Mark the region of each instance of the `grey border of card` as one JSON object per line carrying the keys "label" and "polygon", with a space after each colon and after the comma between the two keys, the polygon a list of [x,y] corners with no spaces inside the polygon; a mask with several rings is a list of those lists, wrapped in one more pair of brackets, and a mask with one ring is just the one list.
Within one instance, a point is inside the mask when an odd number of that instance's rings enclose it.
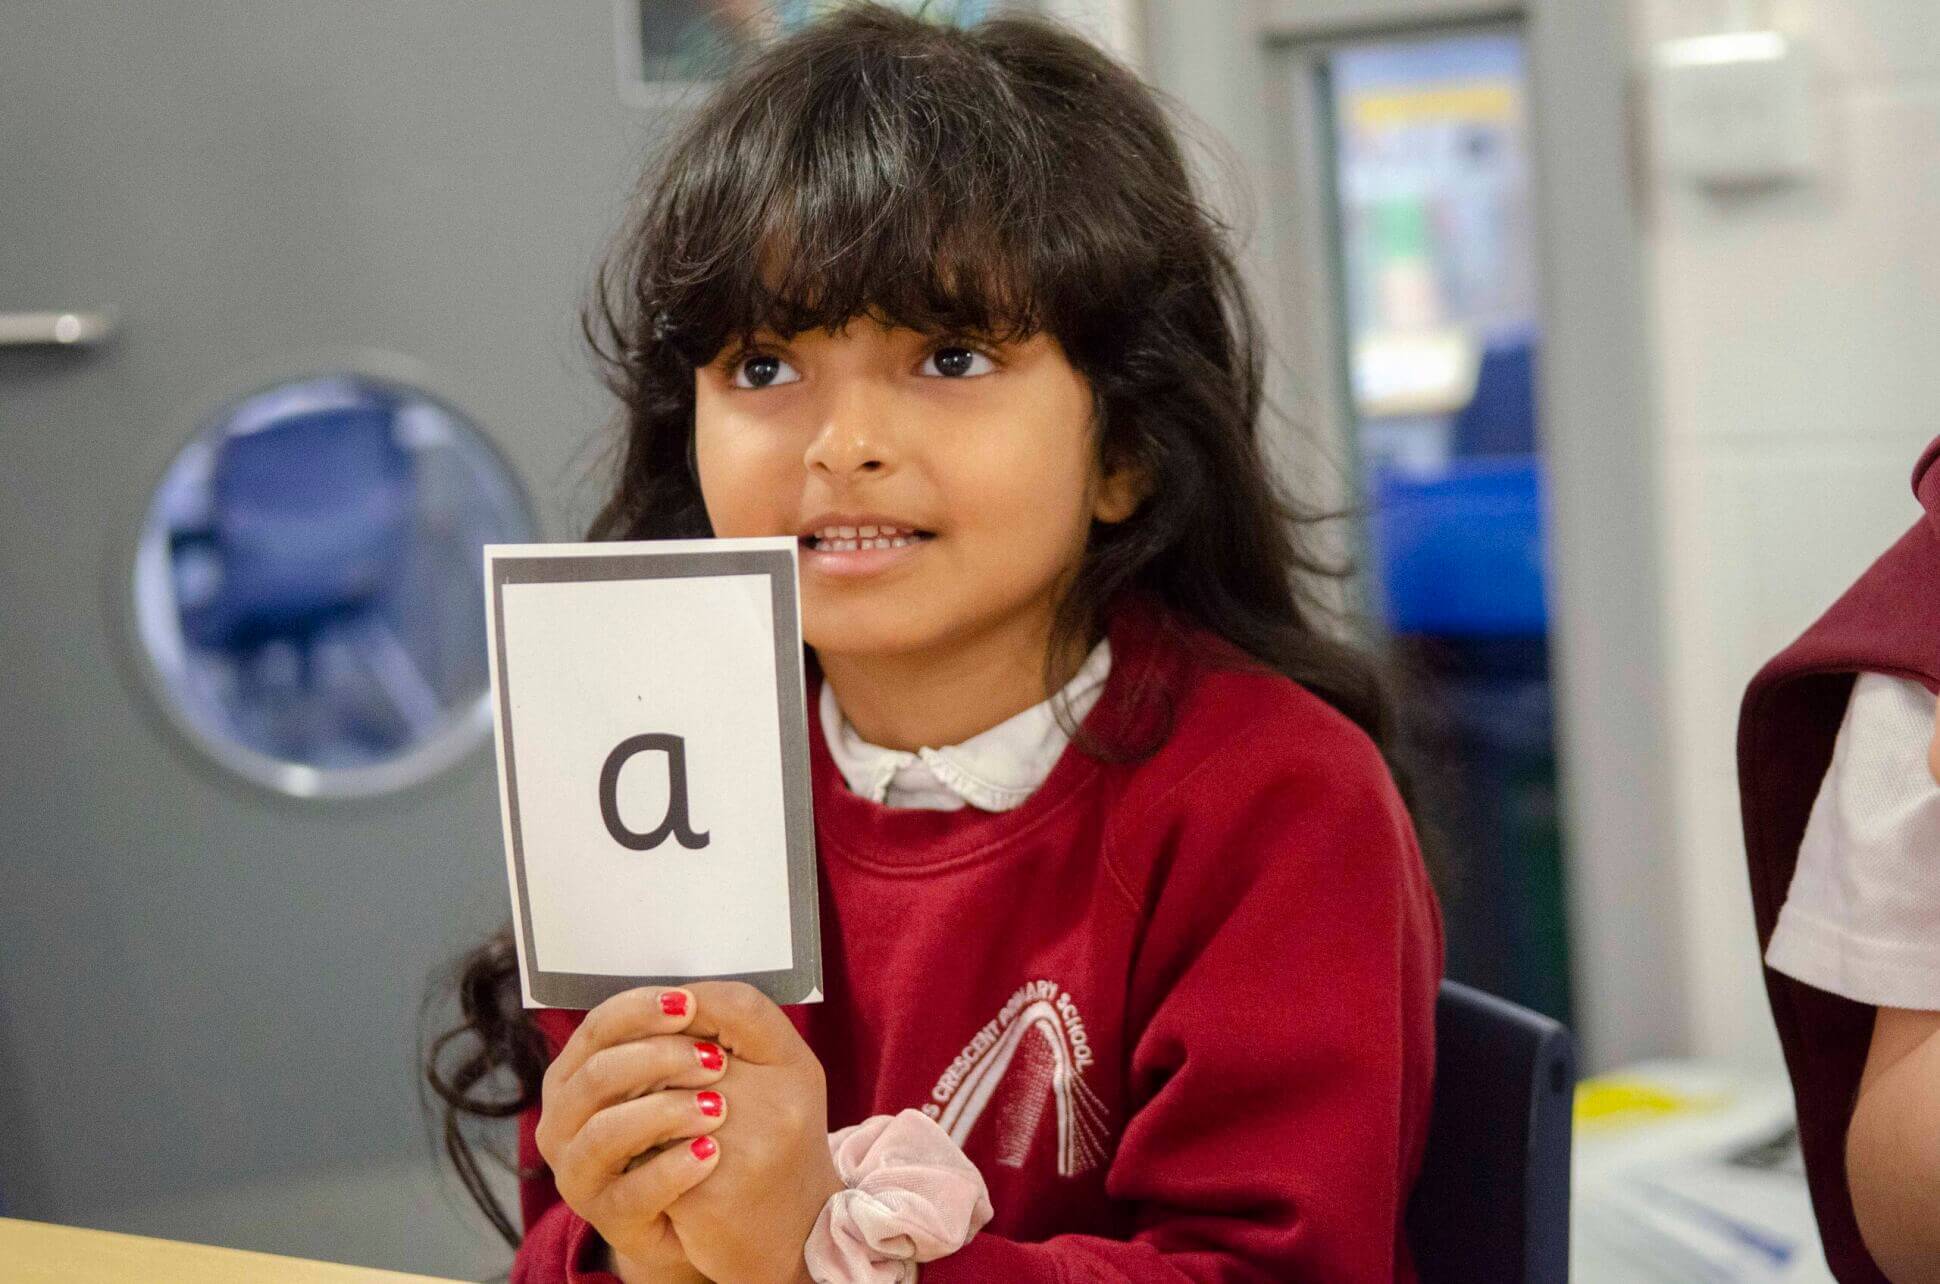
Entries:
{"label": "grey border of card", "polygon": [[[499,660],[500,728],[511,836],[531,994],[539,1003],[564,1008],[589,1008],[612,995],[640,985],[678,984],[697,979],[741,980],[757,987],[778,1003],[801,1003],[821,991],[818,889],[805,704],[805,685],[793,561],[787,550],[742,550],[692,553],[528,556],[496,555],[492,558],[492,610]],[[746,574],[766,574],[771,584],[781,748],[781,761],[794,967],[784,970],[707,977],[629,976],[548,971],[541,969],[533,940],[518,801],[510,703],[510,658],[505,650],[502,589],[506,584],[678,578]]]}

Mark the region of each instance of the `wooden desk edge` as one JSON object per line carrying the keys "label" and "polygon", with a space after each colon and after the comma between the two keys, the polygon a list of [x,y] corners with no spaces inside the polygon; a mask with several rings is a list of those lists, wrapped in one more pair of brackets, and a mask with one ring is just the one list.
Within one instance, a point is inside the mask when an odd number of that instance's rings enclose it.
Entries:
{"label": "wooden desk edge", "polygon": [[0,1256],[15,1284],[181,1284],[252,1284],[263,1281],[294,1284],[453,1284],[434,1277],[278,1256],[271,1254],[0,1217]]}

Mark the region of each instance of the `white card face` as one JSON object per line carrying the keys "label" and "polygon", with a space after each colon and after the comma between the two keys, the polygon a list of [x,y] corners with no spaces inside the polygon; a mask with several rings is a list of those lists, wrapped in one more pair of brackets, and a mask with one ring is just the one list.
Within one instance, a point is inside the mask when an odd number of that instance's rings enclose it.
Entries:
{"label": "white card face", "polygon": [[494,701],[510,885],[528,1005],[587,1006],[633,985],[732,976],[757,984],[781,1002],[803,1001],[818,992],[820,971],[794,540],[774,539],[487,547],[487,608],[492,611]]}

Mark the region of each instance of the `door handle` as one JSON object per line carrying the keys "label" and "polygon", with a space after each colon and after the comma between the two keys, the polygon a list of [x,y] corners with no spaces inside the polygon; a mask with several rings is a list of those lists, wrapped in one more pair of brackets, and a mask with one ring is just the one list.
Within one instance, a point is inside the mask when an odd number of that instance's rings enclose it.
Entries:
{"label": "door handle", "polygon": [[107,339],[115,330],[118,318],[115,308],[105,308],[91,311],[0,312],[0,348],[43,346],[61,346],[82,347],[95,345]]}

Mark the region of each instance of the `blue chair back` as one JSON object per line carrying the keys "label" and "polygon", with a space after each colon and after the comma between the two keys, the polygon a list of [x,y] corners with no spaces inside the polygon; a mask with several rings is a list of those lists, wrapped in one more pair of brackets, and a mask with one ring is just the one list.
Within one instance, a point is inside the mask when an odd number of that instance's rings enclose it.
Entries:
{"label": "blue chair back", "polygon": [[391,406],[353,403],[292,414],[264,428],[225,440],[216,457],[212,485],[215,512],[214,545],[223,577],[213,599],[183,613],[184,632],[200,645],[246,649],[270,638],[301,638],[332,620],[366,609],[384,590],[405,557],[415,516],[416,481],[412,456],[396,439]]}
{"label": "blue chair back", "polygon": [[1575,1060],[1573,1039],[1561,1024],[1516,1005],[1453,982],[1442,983],[1437,1012],[1437,1074],[1430,1135],[1422,1172],[1408,1208],[1407,1235],[1422,1284],[1563,1284],[1568,1279],[1570,1176]]}
{"label": "blue chair back", "polygon": [[1537,454],[1538,447],[1535,334],[1532,330],[1502,336],[1485,349],[1478,370],[1476,391],[1471,401],[1455,417],[1452,434],[1454,453],[1463,457]]}

